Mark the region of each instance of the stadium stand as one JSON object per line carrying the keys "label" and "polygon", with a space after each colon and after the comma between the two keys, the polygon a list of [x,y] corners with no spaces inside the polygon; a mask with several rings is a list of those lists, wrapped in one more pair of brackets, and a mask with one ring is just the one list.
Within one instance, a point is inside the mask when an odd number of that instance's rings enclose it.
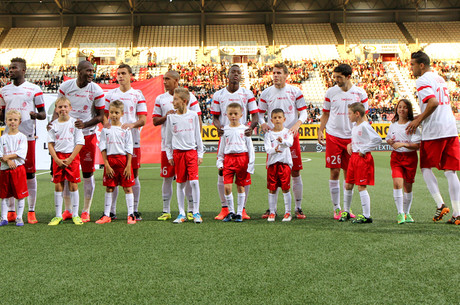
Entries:
{"label": "stadium stand", "polygon": [[[419,29],[418,33],[419,43],[458,43],[460,40],[460,22],[419,22],[418,25]],[[417,35],[416,24],[415,22],[410,22],[408,23],[404,23],[404,25],[407,29],[412,37],[416,38]]]}
{"label": "stadium stand", "polygon": [[191,25],[189,26],[142,26],[140,30],[139,36],[138,47],[197,47],[200,45],[199,38],[199,25]]}
{"label": "stadium stand", "polygon": [[265,46],[269,45],[265,27],[263,24],[252,24],[248,25],[206,25],[207,41],[206,46],[219,46],[220,42],[225,41],[256,41],[259,46]]}
{"label": "stadium stand", "polygon": [[[401,32],[396,23],[347,23],[346,26],[347,39],[347,43],[355,44],[359,43],[363,40],[398,40],[399,43],[408,43],[407,39],[405,38],[403,33]],[[345,38],[345,25],[341,22],[338,26],[341,32],[343,37]]]}
{"label": "stadium stand", "polygon": [[80,43],[108,43],[115,44],[119,47],[129,47],[132,40],[132,28],[129,26],[117,26],[95,27],[84,26],[82,27],[78,27],[76,28],[69,45],[70,48],[78,48],[80,45]]}
{"label": "stadium stand", "polygon": [[304,28],[302,24],[276,24],[272,26],[274,36],[275,44],[280,45],[305,45],[309,44]]}
{"label": "stadium stand", "polygon": [[330,24],[328,23],[323,23],[319,24],[304,24],[303,26],[308,40],[310,44],[317,45],[329,45],[334,44],[332,45],[338,44],[337,38],[334,33]]}

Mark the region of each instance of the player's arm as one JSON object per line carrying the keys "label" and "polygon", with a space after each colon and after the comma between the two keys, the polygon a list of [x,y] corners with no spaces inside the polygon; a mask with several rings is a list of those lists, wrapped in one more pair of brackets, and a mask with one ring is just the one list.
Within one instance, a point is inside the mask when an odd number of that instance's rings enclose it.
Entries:
{"label": "player's arm", "polygon": [[123,129],[128,129],[128,128],[132,129],[135,128],[139,128],[145,125],[146,121],[146,115],[138,115],[138,119],[136,122],[132,123],[124,123],[122,126]]}
{"label": "player's arm", "polygon": [[392,145],[393,148],[396,149],[403,147],[413,150],[417,150],[419,149],[420,145],[419,143],[409,143],[399,142],[395,142]]}
{"label": "player's arm", "polygon": [[255,158],[255,152],[254,147],[252,141],[250,137],[246,137],[246,143],[248,151],[249,157],[249,161],[247,169],[247,172],[251,174],[254,174]]}
{"label": "player's arm", "polygon": [[269,133],[265,133],[264,138],[264,147],[267,154],[268,155],[276,153],[276,150],[273,146],[272,148],[271,138]]}
{"label": "player's arm", "polygon": [[75,126],[80,129],[91,127],[98,124],[103,122],[104,118],[104,109],[95,109],[96,115],[95,117],[90,120],[86,122],[84,122],[79,119],[75,122]]}
{"label": "player's arm", "polygon": [[406,132],[410,134],[412,134],[416,132],[416,128],[427,118],[435,111],[439,104],[438,100],[434,97],[432,97],[428,99],[426,108],[425,109],[421,114],[414,118],[415,119],[411,122],[409,124],[406,128]]}
{"label": "player's arm", "polygon": [[65,167],[68,165],[64,164],[63,160],[59,159],[57,155],[54,147],[55,143],[53,142],[49,142],[48,145],[49,152],[51,156],[59,168],[60,167]]}
{"label": "player's arm", "polygon": [[323,111],[323,113],[320,119],[320,126],[318,132],[318,143],[322,145],[325,145],[324,132],[326,125],[329,119],[330,114],[331,113],[327,111]]}
{"label": "player's arm", "polygon": [[44,120],[46,118],[46,114],[45,109],[44,107],[37,107],[37,111],[39,112],[35,112],[31,111],[30,113],[30,117],[31,119]]}
{"label": "player's arm", "polygon": [[126,179],[130,179],[131,177],[131,168],[132,154],[127,153],[127,164],[124,170],[124,176]]}
{"label": "player's arm", "polygon": [[[201,136],[201,116],[200,117],[197,113],[196,119],[195,130],[195,134],[197,146],[198,161],[198,165],[201,165],[203,161],[204,149],[204,148]],[[200,128],[196,128],[199,126]]]}
{"label": "player's arm", "polygon": [[303,123],[308,117],[308,113],[307,115],[306,109],[302,109],[299,113],[299,117],[297,122],[290,128],[290,132],[293,134],[294,137],[298,132],[298,130]]}
{"label": "player's arm", "polygon": [[168,115],[176,113],[175,112],[174,110],[170,110],[164,115],[166,116],[154,116],[153,119],[153,125],[156,126],[162,125],[166,122],[167,118]]}
{"label": "player's arm", "polygon": [[110,165],[108,161],[107,155],[107,151],[106,150],[102,150],[104,151],[101,151],[102,158],[103,158],[105,173],[109,178],[112,178],[114,174],[114,172]]}
{"label": "player's arm", "polygon": [[216,163],[216,167],[220,170],[222,170],[223,169],[224,155],[226,145],[226,141],[223,139],[224,140],[220,141],[220,145],[218,147],[217,159]]}
{"label": "player's arm", "polygon": [[5,108],[1,107],[0,110],[0,120],[1,122],[5,122]]}
{"label": "player's arm", "polygon": [[71,155],[66,159],[63,161],[68,165],[70,165],[73,161],[75,158],[79,153],[83,146],[84,145],[78,144],[80,145],[76,145]]}
{"label": "player's arm", "polygon": [[220,115],[221,114],[213,114],[213,124],[216,128],[218,133],[219,138],[220,137],[222,136],[224,132],[222,128],[223,128],[221,124],[219,119]]}

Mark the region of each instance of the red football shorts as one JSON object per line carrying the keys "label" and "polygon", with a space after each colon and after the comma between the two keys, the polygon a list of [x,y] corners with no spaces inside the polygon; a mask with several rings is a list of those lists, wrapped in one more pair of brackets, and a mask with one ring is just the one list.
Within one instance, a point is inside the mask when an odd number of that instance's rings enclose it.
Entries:
{"label": "red football shorts", "polygon": [[139,169],[141,166],[141,149],[139,148],[133,148],[132,160],[131,163],[132,169]]}
{"label": "red football shorts", "polygon": [[[81,182],[80,173],[80,158],[78,154],[69,166],[64,168],[58,167],[54,159],[52,162],[53,169],[53,173],[52,182],[54,183],[58,183],[62,182],[66,180],[73,183],[77,183]],[[72,153],[64,153],[56,152],[58,158],[62,160],[68,158]]]}
{"label": "red football shorts", "polygon": [[282,190],[285,191],[290,189],[291,169],[288,164],[278,162],[270,165],[267,169],[267,188],[271,191],[276,191],[279,186]]}
{"label": "red football shorts", "polygon": [[183,183],[189,180],[199,180],[198,169],[198,155],[196,150],[173,150],[173,159],[175,164],[176,178],[176,183]]}
{"label": "red football shorts", "polygon": [[392,173],[392,178],[403,178],[406,183],[414,183],[417,167],[418,162],[418,158],[417,151],[407,152],[399,152],[393,151],[391,154],[391,158],[390,162]]}
{"label": "red football shorts", "polygon": [[366,153],[365,157],[360,157],[358,153],[352,153],[347,170],[346,183],[358,185],[374,185],[374,161],[371,153]]}
{"label": "red football shorts", "polygon": [[28,149],[26,157],[24,166],[25,166],[26,173],[34,173],[36,172],[35,159],[36,141],[34,140],[30,141],[28,141]]}
{"label": "red football shorts", "polygon": [[248,166],[249,162],[249,157],[248,153],[237,153],[233,154],[226,154],[224,157],[223,170],[224,184],[233,184],[233,179],[235,176],[235,184],[239,186],[245,186],[251,184],[251,175],[247,171]]}
{"label": "red football shorts", "polygon": [[22,164],[15,169],[1,170],[0,173],[0,198],[3,199],[13,197],[17,199],[21,199],[25,198],[29,196],[27,184],[27,179],[25,167]]}
{"label": "red football shorts", "polygon": [[97,137],[96,134],[94,134],[85,136],[84,135],[85,143],[79,153],[82,172],[85,173],[91,173],[95,171],[95,157],[97,141]]}
{"label": "red football shorts", "polygon": [[293,162],[292,171],[298,171],[303,169],[301,151],[299,137],[299,136],[298,132],[294,138],[293,145],[290,147],[292,160]]}
{"label": "red football shorts", "polygon": [[127,163],[127,155],[110,155],[107,156],[110,167],[113,169],[114,173],[112,177],[108,177],[106,173],[106,169],[104,169],[103,185],[109,187],[115,187],[119,185],[123,187],[130,187],[134,185],[135,181],[133,172],[131,167],[131,175],[129,179],[125,178],[124,173]]}
{"label": "red football shorts", "polygon": [[435,167],[440,170],[451,170],[456,171],[460,170],[460,146],[458,137],[450,137],[432,140],[421,141],[420,152],[420,168],[431,168]]}
{"label": "red football shorts", "polygon": [[342,168],[343,170],[347,170],[350,157],[347,151],[347,144],[351,143],[351,139],[344,139],[333,136],[329,134],[326,134],[326,168]]}
{"label": "red football shorts", "polygon": [[175,176],[175,167],[168,162],[166,151],[162,151],[161,154],[161,171],[160,176],[166,178],[170,178]]}

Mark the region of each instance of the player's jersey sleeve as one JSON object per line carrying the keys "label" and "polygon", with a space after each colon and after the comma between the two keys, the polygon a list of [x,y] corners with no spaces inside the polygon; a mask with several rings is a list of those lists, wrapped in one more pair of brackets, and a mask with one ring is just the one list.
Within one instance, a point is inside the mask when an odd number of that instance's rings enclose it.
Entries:
{"label": "player's jersey sleeve", "polygon": [[59,98],[65,96],[65,92],[67,85],[68,81],[64,82],[59,86],[59,88],[57,94],[57,98]]}
{"label": "player's jersey sleeve", "polygon": [[249,156],[249,161],[247,169],[247,172],[251,174],[254,174],[255,158],[255,152],[254,147],[252,142],[251,137],[245,137],[247,147]]}
{"label": "player's jersey sleeve", "polygon": [[158,96],[155,100],[154,108],[153,110],[152,117],[161,117],[163,116],[162,109],[160,101],[160,96]]}
{"label": "player's jersey sleeve", "polygon": [[362,131],[363,135],[363,139],[368,140],[362,146],[360,150],[360,152],[364,154],[371,151],[372,150],[380,144],[382,140],[380,136],[370,125],[365,125],[367,126],[363,126]]}
{"label": "player's jersey sleeve", "polygon": [[326,91],[325,98],[323,105],[323,112],[330,112],[331,106],[331,100],[332,96],[331,91],[333,90],[329,89]]}
{"label": "player's jersey sleeve", "polygon": [[41,91],[40,87],[36,86],[35,88],[34,95],[34,99],[33,97],[35,107],[38,109],[39,108],[41,108],[45,106],[43,94],[42,89]]}
{"label": "player's jersey sleeve", "polygon": [[387,141],[391,139],[391,136],[390,136],[392,132],[393,127],[395,123],[391,123],[388,130],[387,135],[385,139]]}
{"label": "player's jersey sleeve", "polygon": [[103,128],[100,135],[99,144],[99,148],[101,152],[105,150],[107,150],[107,135],[106,130],[107,129]]}
{"label": "player's jersey sleeve", "polygon": [[198,115],[199,117],[201,114],[201,109],[198,101],[194,95],[192,94],[190,94],[189,109],[196,112]]}
{"label": "player's jersey sleeve", "polygon": [[360,96],[361,102],[363,105],[365,109],[366,113],[368,113],[369,106],[367,93],[366,92],[364,89],[360,88],[361,89],[360,92]]}
{"label": "player's jersey sleeve", "polygon": [[85,145],[84,135],[83,134],[82,129],[76,128],[74,128],[74,140],[75,146],[78,145]]}
{"label": "player's jersey sleeve", "polygon": [[423,103],[427,103],[429,99],[434,98],[436,98],[435,88],[433,88],[431,84],[425,79],[422,77],[418,79],[417,79],[416,83],[417,93],[418,91],[419,100]]}
{"label": "player's jersey sleeve", "polygon": [[276,148],[272,147],[271,138],[271,134],[270,132],[266,132],[264,136],[264,147],[267,154],[268,155],[275,153],[275,149]]}
{"label": "player's jersey sleeve", "polygon": [[21,134],[22,141],[21,141],[19,146],[16,152],[16,155],[20,158],[24,160],[26,159],[28,148],[28,144],[27,137],[23,134]]}
{"label": "player's jersey sleeve", "polygon": [[211,114],[216,115],[221,115],[221,104],[219,91],[215,93],[214,93],[212,102],[211,107]]}
{"label": "player's jersey sleeve", "polygon": [[283,138],[282,145],[288,148],[291,147],[292,147],[294,139],[293,140],[293,136],[290,132],[286,132],[283,136]]}
{"label": "player's jersey sleeve", "polygon": [[125,139],[124,143],[125,145],[124,149],[127,154],[133,154],[133,141],[132,134],[131,130],[127,129],[125,132]]}
{"label": "player's jersey sleeve", "polygon": [[99,85],[95,84],[95,88],[96,88],[94,93],[95,95],[94,101],[94,105],[96,109],[102,110],[105,108],[105,104],[104,93],[102,89]]}
{"label": "player's jersey sleeve", "polygon": [[105,95],[105,106],[104,111],[107,115],[109,112],[109,106],[111,101],[112,91],[108,91]]}
{"label": "player's jersey sleeve", "polygon": [[6,102],[4,100],[3,95],[3,91],[4,90],[0,89],[0,107],[1,109],[5,109],[6,107]]}
{"label": "player's jersey sleeve", "polygon": [[296,88],[296,105],[297,111],[307,110],[306,102],[304,98],[303,94],[300,89]]}
{"label": "player's jersey sleeve", "polygon": [[253,94],[250,90],[247,90],[248,100],[247,109],[248,107],[248,112],[251,114],[258,113],[258,106],[255,98]]}
{"label": "player's jersey sleeve", "polygon": [[414,143],[420,143],[422,138],[422,137],[421,133],[420,128],[416,128],[416,130],[414,134],[412,134],[411,138],[411,142]]}
{"label": "player's jersey sleeve", "polygon": [[55,129],[54,129],[55,127],[53,123],[52,122],[51,127],[48,131],[47,142],[50,143],[54,143],[56,140],[55,133]]}
{"label": "player's jersey sleeve", "polygon": [[216,165],[218,169],[223,168],[224,156],[225,148],[226,144],[225,137],[225,130],[224,128],[224,133],[221,137],[221,139],[218,147],[217,160]]}
{"label": "player's jersey sleeve", "polygon": [[[267,94],[268,96],[267,90],[264,90],[261,94],[258,105],[259,111],[261,113],[265,113],[268,109],[267,100]],[[259,117],[260,119],[260,116]]]}
{"label": "player's jersey sleeve", "polygon": [[201,136],[200,122],[199,124],[200,118],[198,114],[197,115],[195,118],[195,134],[197,145],[197,150],[198,158],[203,158],[204,153],[204,149],[203,142]]}
{"label": "player's jersey sleeve", "polygon": [[170,119],[169,119],[167,120],[166,121],[166,132],[165,140],[166,152],[168,160],[170,160],[173,158],[172,139],[172,129],[171,124],[172,124]]}
{"label": "player's jersey sleeve", "polygon": [[147,108],[146,101],[144,96],[140,90],[138,90],[138,99],[136,107],[136,113],[138,116],[141,115],[147,115]]}

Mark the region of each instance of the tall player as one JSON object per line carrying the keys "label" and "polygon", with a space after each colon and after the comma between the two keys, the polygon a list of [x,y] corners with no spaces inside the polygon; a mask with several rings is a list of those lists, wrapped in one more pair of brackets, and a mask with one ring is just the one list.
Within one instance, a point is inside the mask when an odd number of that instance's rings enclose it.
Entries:
{"label": "tall player", "polygon": [[[108,91],[105,98],[106,103],[105,108],[105,117],[108,118],[109,104],[117,99],[124,104],[124,114],[121,120],[122,124],[122,129],[130,129],[132,133],[133,141],[132,169],[135,180],[135,184],[132,188],[134,196],[134,216],[136,221],[142,220],[141,215],[138,210],[141,186],[138,175],[139,173],[141,155],[140,146],[140,128],[146,124],[147,108],[145,99],[141,91],[132,88],[131,85],[132,70],[130,66],[126,64],[122,64],[118,67],[117,74],[117,80],[120,86],[121,87]],[[118,188],[115,188],[112,197],[112,204],[110,216],[112,219],[116,219],[116,205],[118,192]]]}
{"label": "tall player", "polygon": [[[227,108],[229,104],[236,103],[240,104],[242,107],[242,112],[243,116],[240,120],[241,125],[246,125],[249,112],[252,120],[250,127],[245,131],[245,135],[249,137],[252,135],[253,129],[258,125],[258,107],[254,95],[250,90],[240,87],[242,72],[238,65],[234,65],[230,67],[227,75],[228,83],[227,87],[216,92],[213,96],[213,102],[211,108],[211,114],[213,114],[213,123],[217,130],[220,138],[223,134],[223,128],[231,123],[227,117]],[[223,220],[229,213],[225,198],[223,170],[218,170],[218,178],[217,187],[221,202],[222,208],[220,213],[214,218],[218,220]],[[242,213],[243,219],[250,219],[246,212],[246,202]],[[246,201],[248,197],[250,185],[246,185],[245,188]]]}
{"label": "tall player", "polygon": [[448,182],[449,191],[453,212],[453,217],[447,221],[450,223],[460,225],[460,183],[456,171],[460,170],[460,147],[456,125],[455,117],[453,116],[446,82],[442,77],[431,71],[430,62],[430,58],[423,52],[420,51],[412,53],[410,65],[412,72],[415,77],[419,77],[416,81],[416,85],[419,102],[422,113],[415,118],[405,129],[410,133],[415,133],[417,127],[422,124],[422,139],[420,149],[420,165],[422,173],[428,189],[437,205],[437,209],[433,221],[440,221],[444,215],[450,212],[449,208],[445,205],[439,190],[437,180],[432,171],[433,167],[443,170]]}
{"label": "tall player", "polygon": [[[272,109],[280,108],[284,111],[286,119],[284,126],[289,129],[295,139],[290,149],[293,163],[291,174],[293,182],[293,191],[295,200],[296,216],[299,219],[305,219],[306,217],[301,208],[303,193],[303,184],[299,170],[303,169],[301,156],[301,152],[298,131],[299,127],[308,117],[306,110],[306,103],[300,89],[285,82],[290,72],[286,65],[282,63],[274,64],[273,73],[273,85],[264,90],[260,96],[259,109],[260,113],[267,113],[269,119],[271,116]],[[270,120],[266,123],[263,114],[259,116],[259,122],[264,132],[273,128],[273,124]],[[262,216],[267,219],[270,213],[269,210]]]}
{"label": "tall player", "polygon": [[[161,125],[161,135],[162,139],[161,146],[161,171],[160,176],[163,177],[162,193],[163,203],[163,214],[157,219],[165,221],[171,218],[170,208],[170,204],[172,196],[172,182],[175,175],[175,168],[168,161],[166,153],[166,133],[166,124],[165,124],[168,115],[175,113],[174,107],[173,106],[174,90],[179,87],[180,74],[176,71],[171,70],[166,72],[163,78],[163,81],[166,92],[160,95],[156,98],[152,116],[154,125],[157,126]],[[189,203],[187,217],[189,220],[193,220],[192,191],[189,183],[187,183],[185,192]],[[201,110],[198,102],[195,96],[190,92],[190,99],[188,109],[196,112],[201,117]],[[200,127],[201,125],[201,118],[200,121]]]}
{"label": "tall player", "polygon": [[[351,141],[352,135],[351,131],[352,127],[352,123],[348,118],[348,105],[352,104],[356,102],[361,102],[367,113],[368,107],[368,100],[366,92],[362,89],[352,84],[351,80],[352,68],[349,64],[341,64],[333,69],[333,79],[337,82],[335,86],[328,89],[325,96],[325,100],[323,106],[323,113],[320,120],[320,127],[318,133],[318,142],[322,145],[326,145],[326,167],[330,169],[329,189],[333,206],[334,215],[334,219],[338,220],[341,214],[340,197],[340,169],[342,169],[345,181],[350,156],[347,151],[347,146]],[[352,197],[352,190],[348,191],[344,188],[344,198],[347,196]],[[325,143],[324,141],[324,133],[325,128],[327,134]],[[349,215],[354,218],[353,214]]]}
{"label": "tall player", "polygon": [[[78,74],[77,79],[68,80],[61,84],[58,91],[58,97],[64,96],[71,101],[71,108],[70,116],[76,119],[75,127],[82,129],[85,140],[85,144],[79,152],[84,184],[84,205],[81,217],[83,222],[90,222],[90,211],[95,185],[94,177],[96,145],[97,141],[96,133],[96,125],[103,122],[105,105],[104,102],[104,93],[100,86],[93,82],[94,68],[90,62],[86,61],[81,61],[77,67]],[[71,213],[69,212],[70,198],[64,193],[64,198],[66,205],[66,210],[63,214],[63,219],[71,219]]]}
{"label": "tall player", "polygon": [[[28,223],[34,224],[38,222],[36,219],[35,210],[37,187],[37,183],[35,175],[35,119],[42,120],[46,119],[46,114],[44,106],[43,93],[40,87],[25,80],[26,66],[26,60],[19,58],[12,58],[8,71],[12,83],[2,88],[0,92],[1,120],[4,121],[5,113],[13,109],[18,110],[21,114],[21,123],[18,130],[27,137],[28,143],[28,150],[25,162],[25,166],[27,178],[27,185],[29,193],[28,202]],[[14,210],[14,199],[12,204],[9,208],[10,210],[8,219],[16,217]]]}

